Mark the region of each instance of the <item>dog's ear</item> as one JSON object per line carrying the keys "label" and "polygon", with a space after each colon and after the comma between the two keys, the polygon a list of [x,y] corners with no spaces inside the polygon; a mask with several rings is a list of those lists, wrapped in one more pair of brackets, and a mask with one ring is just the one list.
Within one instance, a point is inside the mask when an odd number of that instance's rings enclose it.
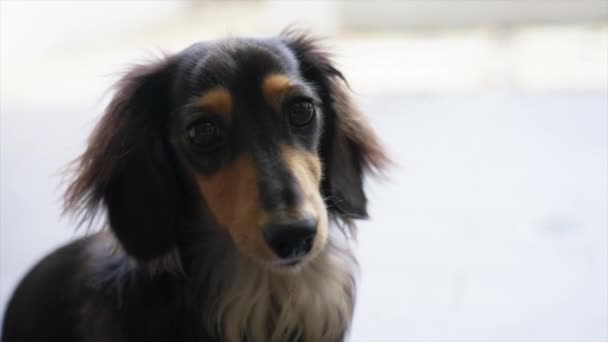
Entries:
{"label": "dog's ear", "polygon": [[389,162],[376,136],[366,121],[363,115],[351,100],[350,91],[342,74],[334,65],[328,53],[319,45],[318,41],[305,34],[294,32],[284,32],[282,38],[295,54],[300,66],[300,70],[306,80],[312,83],[320,93],[323,105],[324,127],[320,153],[324,167],[324,178],[322,184],[322,191],[329,210],[344,222],[351,225],[352,219],[367,218],[367,200],[364,188],[364,177],[366,173],[380,171]]}
{"label": "dog's ear", "polygon": [[171,250],[175,241],[175,233],[182,201],[174,162],[167,138],[167,120],[171,110],[170,87],[170,77],[173,67],[169,58],[152,64],[136,66],[118,82],[116,92],[90,138],[87,150],[74,164],[75,178],[66,192],[66,210],[75,211],[85,219],[92,219],[103,205],[107,211],[110,227],[126,251],[138,260],[150,260]]}

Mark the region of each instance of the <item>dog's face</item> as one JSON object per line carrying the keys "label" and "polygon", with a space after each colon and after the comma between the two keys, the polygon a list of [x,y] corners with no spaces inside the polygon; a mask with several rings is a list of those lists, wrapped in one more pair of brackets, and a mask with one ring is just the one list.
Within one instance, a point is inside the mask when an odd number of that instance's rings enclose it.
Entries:
{"label": "dog's face", "polygon": [[233,39],[208,43],[198,43],[179,53],[152,64],[136,67],[120,81],[117,92],[92,137],[88,149],[78,163],[76,178],[67,192],[67,207],[92,215],[100,202],[107,208],[110,227],[127,251],[138,260],[152,260],[179,246],[184,228],[196,230],[196,222],[225,231],[240,253],[270,267],[285,268],[312,258],[323,249],[328,238],[328,220],[333,219],[351,226],[353,219],[366,217],[366,199],[363,187],[364,172],[381,168],[385,158],[375,136],[352,103],[341,74],[314,40],[305,35],[291,33],[270,39]]}
{"label": "dog's face", "polygon": [[193,46],[179,55],[178,65],[184,65],[175,85],[176,110],[171,114],[169,140],[187,174],[193,179],[206,213],[223,229],[228,232],[239,252],[266,264],[279,267],[296,264],[308,257],[312,257],[324,247],[327,235],[327,212],[321,195],[322,163],[319,149],[324,119],[320,96],[312,85],[302,76],[295,55],[278,41],[244,41],[235,40],[216,44],[201,44]]}

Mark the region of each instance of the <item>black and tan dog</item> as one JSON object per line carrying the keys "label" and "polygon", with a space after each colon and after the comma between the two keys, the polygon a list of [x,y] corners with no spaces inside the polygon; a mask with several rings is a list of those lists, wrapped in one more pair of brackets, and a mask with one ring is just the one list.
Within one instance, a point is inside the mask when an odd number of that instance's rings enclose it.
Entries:
{"label": "black and tan dog", "polygon": [[195,44],[180,53],[146,65],[136,66],[118,84],[117,91],[91,138],[85,154],[75,163],[75,177],[66,194],[66,208],[88,221],[100,211],[107,213],[109,229],[66,245],[42,260],[22,281],[9,304],[3,327],[2,342],[53,341],[168,341],[329,342],[342,341],[348,332],[354,308],[356,264],[349,243],[353,233],[353,219],[366,218],[366,199],[363,187],[365,173],[379,171],[386,159],[375,137],[351,101],[343,77],[317,42],[304,34],[290,32],[271,39],[233,39]]}

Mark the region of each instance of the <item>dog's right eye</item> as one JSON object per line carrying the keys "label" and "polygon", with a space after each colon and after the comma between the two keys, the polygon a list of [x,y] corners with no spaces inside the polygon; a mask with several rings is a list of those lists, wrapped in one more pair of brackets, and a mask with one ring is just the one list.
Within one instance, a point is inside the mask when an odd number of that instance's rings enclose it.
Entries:
{"label": "dog's right eye", "polygon": [[297,98],[287,103],[284,110],[288,116],[289,123],[293,126],[301,128],[306,126],[314,119],[315,113],[315,108],[313,103],[311,100],[304,98]]}
{"label": "dog's right eye", "polygon": [[188,127],[187,132],[188,137],[191,143],[201,149],[209,151],[220,147],[224,142],[223,130],[217,122],[204,120],[204,121],[198,122]]}

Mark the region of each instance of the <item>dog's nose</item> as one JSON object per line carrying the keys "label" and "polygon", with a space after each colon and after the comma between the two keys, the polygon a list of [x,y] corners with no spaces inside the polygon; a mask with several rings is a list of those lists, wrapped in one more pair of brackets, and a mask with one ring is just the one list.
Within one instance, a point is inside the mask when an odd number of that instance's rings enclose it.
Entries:
{"label": "dog's nose", "polygon": [[284,259],[304,256],[311,250],[317,230],[317,221],[311,218],[307,218],[301,220],[289,222],[273,223],[266,225],[263,229],[263,234],[265,239],[270,247],[279,257]]}

